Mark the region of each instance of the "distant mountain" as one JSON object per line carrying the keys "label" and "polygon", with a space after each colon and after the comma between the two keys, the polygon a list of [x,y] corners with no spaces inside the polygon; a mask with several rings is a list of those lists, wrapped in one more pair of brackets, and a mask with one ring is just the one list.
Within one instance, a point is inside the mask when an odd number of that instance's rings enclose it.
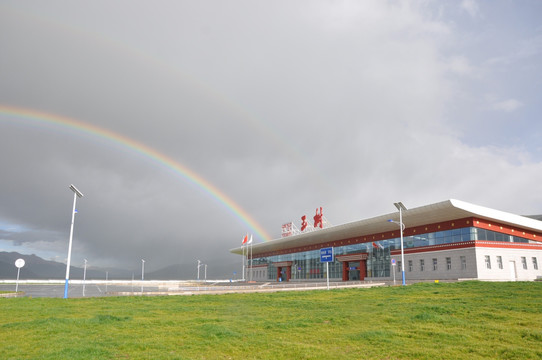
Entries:
{"label": "distant mountain", "polygon": [[[65,279],[66,265],[58,262],[45,260],[38,256],[34,255],[26,255],[15,252],[0,252],[0,279],[16,279],[17,273],[17,269],[15,265],[15,261],[20,258],[25,259],[25,265],[21,268],[20,275],[20,279],[35,279],[39,280],[48,279]],[[105,279],[106,271],[109,271],[109,279],[127,279],[131,278],[131,272],[117,269],[105,269],[87,268],[86,278],[90,280],[93,279]],[[84,274],[84,268],[70,266],[70,279],[82,279]]]}
{"label": "distant mountain", "polygon": [[[15,266],[15,261],[20,258],[25,259],[25,265],[20,272],[20,279],[34,279],[39,280],[56,279],[61,280],[65,279],[66,265],[62,263],[42,259],[41,257],[34,255],[26,255],[15,252],[0,252],[0,279],[16,279],[17,275],[17,269]],[[180,264],[170,265],[156,271],[146,272],[144,278],[147,280],[190,280],[197,279],[197,264]],[[135,276],[136,279],[140,279],[142,269],[132,270],[113,268],[87,268],[86,279],[90,280],[95,279],[105,279],[107,271],[109,280],[128,280]],[[216,261],[207,266],[207,279],[228,279],[240,277],[241,264],[221,264]],[[84,268],[70,266],[70,279],[83,279]],[[203,265],[200,268],[200,280],[205,279],[205,269]],[[236,271],[236,275],[232,274]]]}

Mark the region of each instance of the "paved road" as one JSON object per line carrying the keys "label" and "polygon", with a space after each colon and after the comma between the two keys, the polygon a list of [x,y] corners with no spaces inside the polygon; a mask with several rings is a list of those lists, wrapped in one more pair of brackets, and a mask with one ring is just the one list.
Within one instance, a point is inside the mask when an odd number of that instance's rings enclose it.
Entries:
{"label": "paved road", "polygon": [[[134,293],[134,295],[141,294],[141,286],[112,285],[98,284],[85,284],[83,293],[83,285],[79,284],[69,284],[68,298],[93,297],[99,297],[116,295],[118,293]],[[65,286],[58,284],[19,284],[17,291],[24,292],[25,296],[32,297],[64,297]],[[0,284],[0,291],[15,291],[16,285],[14,284]],[[143,288],[144,293],[158,291],[158,287],[148,286]]]}

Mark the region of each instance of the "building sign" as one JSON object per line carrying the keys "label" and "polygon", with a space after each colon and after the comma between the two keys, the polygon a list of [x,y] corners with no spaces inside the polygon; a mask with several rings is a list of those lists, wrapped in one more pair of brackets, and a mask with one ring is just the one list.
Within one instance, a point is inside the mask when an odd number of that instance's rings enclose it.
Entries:
{"label": "building sign", "polygon": [[332,262],[334,261],[333,252],[333,247],[328,247],[330,248],[324,248],[320,249],[320,252],[321,262]]}
{"label": "building sign", "polygon": [[318,213],[318,208],[316,209],[316,213],[314,217],[313,216],[314,222],[314,228],[321,227],[319,228],[323,228],[323,218],[322,207],[320,207],[320,213]]}
{"label": "building sign", "polygon": [[307,216],[303,215],[301,218],[301,226],[300,230],[301,232],[308,231],[313,231],[318,228],[322,229],[329,226],[329,224],[323,215],[323,208],[321,207],[316,209],[316,213],[313,217],[314,223],[313,227],[307,220]]}
{"label": "building sign", "polygon": [[287,223],[282,225],[281,235],[283,238],[295,235],[299,235],[301,233],[314,231],[314,230],[326,228],[331,226],[327,220],[323,215],[323,208],[321,207],[316,209],[316,213],[313,218],[314,223],[310,223],[306,215],[301,216],[301,227],[299,228],[292,222]]}
{"label": "building sign", "polygon": [[302,221],[301,226],[301,232],[305,231],[308,225],[308,222],[306,220],[306,215],[303,215],[301,218]]}
{"label": "building sign", "polygon": [[290,223],[282,224],[282,237],[287,237],[293,235],[294,225],[291,221]]}

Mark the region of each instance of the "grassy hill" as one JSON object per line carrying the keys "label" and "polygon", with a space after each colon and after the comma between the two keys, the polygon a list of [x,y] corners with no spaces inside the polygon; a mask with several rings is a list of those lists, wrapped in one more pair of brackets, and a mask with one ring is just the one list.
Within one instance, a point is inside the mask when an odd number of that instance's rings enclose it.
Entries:
{"label": "grassy hill", "polygon": [[508,283],[460,282],[435,284],[429,283],[398,287],[301,292],[155,297],[87,298],[82,299],[32,298],[0,299],[0,319],[2,358],[9,359],[311,359],[541,359],[542,352],[542,282]]}

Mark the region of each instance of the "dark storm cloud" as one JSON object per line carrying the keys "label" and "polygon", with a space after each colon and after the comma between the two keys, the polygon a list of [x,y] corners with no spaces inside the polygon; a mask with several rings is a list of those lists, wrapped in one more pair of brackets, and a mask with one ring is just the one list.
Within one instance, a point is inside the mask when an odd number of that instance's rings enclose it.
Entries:
{"label": "dark storm cloud", "polygon": [[[153,149],[199,174],[236,202],[274,237],[280,236],[280,224],[311,214],[320,205],[333,225],[390,211],[391,202],[401,200],[413,206],[454,197],[510,211],[538,213],[540,198],[530,190],[540,180],[540,156],[517,146],[494,148],[490,142],[465,143],[462,139],[465,124],[455,118],[456,108],[482,123],[488,115],[472,104],[483,84],[474,74],[497,82],[493,67],[470,63],[469,48],[461,39],[477,29],[475,24],[458,30],[452,20],[478,19],[450,2],[439,9],[417,2],[403,4],[311,1],[269,2],[99,2],[74,5],[64,2],[5,2],[0,7],[0,103],[68,117],[114,132]],[[26,231],[8,232],[4,244],[14,242],[31,250],[50,250],[65,256],[73,197],[67,186],[73,182],[86,196],[78,202],[75,229],[74,258],[136,267],[144,256],[150,269],[169,264],[210,259],[238,262],[228,251],[251,229],[229,208],[169,167],[117,142],[77,130],[0,114],[0,224],[15,224]],[[497,104],[512,98],[530,107],[520,92],[511,95],[503,91],[486,97]],[[539,63],[533,62],[533,73],[540,73]],[[541,128],[525,116],[534,131]],[[497,172],[499,181],[487,182]]]}

